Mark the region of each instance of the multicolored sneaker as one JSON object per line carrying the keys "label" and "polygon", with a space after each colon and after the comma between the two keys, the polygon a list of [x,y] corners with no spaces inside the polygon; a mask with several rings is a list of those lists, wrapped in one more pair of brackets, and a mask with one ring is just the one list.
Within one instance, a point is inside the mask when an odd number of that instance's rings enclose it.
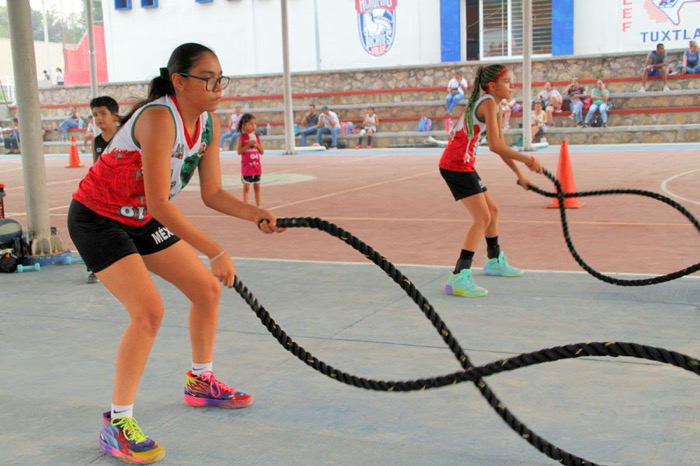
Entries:
{"label": "multicolored sneaker", "polygon": [[508,264],[505,254],[501,251],[497,258],[489,259],[486,262],[483,268],[484,274],[492,276],[515,277],[523,275],[523,271]]}
{"label": "multicolored sneaker", "polygon": [[466,297],[482,297],[488,294],[487,290],[475,284],[472,275],[471,269],[463,269],[457,274],[452,274],[444,288],[445,292],[448,294],[456,295]]}
{"label": "multicolored sneaker", "polygon": [[103,415],[102,422],[103,424],[99,439],[99,446],[102,451],[124,462],[135,464],[149,464],[161,460],[165,455],[165,450],[154,441],[145,435],[134,418],[128,417],[122,417],[111,419],[111,411],[106,411]]}
{"label": "multicolored sneaker", "polygon": [[184,400],[186,404],[196,407],[214,406],[231,409],[243,408],[249,406],[253,401],[253,396],[236,390],[215,378],[214,374],[209,371],[204,372],[198,376],[193,375],[190,370],[186,375],[186,381],[184,393]]}

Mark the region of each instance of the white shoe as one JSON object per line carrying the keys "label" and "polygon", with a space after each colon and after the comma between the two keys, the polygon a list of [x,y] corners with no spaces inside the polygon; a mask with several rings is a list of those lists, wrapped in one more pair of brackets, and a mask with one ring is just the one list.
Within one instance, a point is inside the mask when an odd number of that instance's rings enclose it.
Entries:
{"label": "white shoe", "polygon": [[639,90],[639,92],[643,93],[647,91],[646,90],[644,86],[642,86]]}
{"label": "white shoe", "polygon": [[666,84],[663,89],[663,91],[670,91],[670,89]]}

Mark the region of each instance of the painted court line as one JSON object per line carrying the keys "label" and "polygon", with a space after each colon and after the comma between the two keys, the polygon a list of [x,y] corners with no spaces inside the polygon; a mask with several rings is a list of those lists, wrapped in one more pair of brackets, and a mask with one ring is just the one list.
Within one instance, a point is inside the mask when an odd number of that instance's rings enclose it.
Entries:
{"label": "painted court line", "polygon": [[667,187],[669,182],[675,179],[686,175],[695,172],[700,171],[700,168],[677,174],[666,179],[661,183],[660,188],[663,192],[672,197],[674,197],[682,200],[688,202],[698,205],[700,205],[700,202],[695,200],[689,199],[671,192]]}
{"label": "painted court line", "polygon": [[[375,267],[377,266],[369,261],[363,262],[333,261],[290,259],[256,258],[246,257],[238,257],[232,256],[233,261],[250,261],[295,263],[302,264],[313,264],[351,266],[370,266]],[[526,272],[533,273],[567,274],[590,275],[582,270],[573,270],[569,271],[563,270],[554,270],[544,269],[540,270],[534,269],[522,269]],[[435,269],[452,269],[455,264],[443,265],[417,264],[405,263],[395,263],[394,265],[398,267],[409,267]],[[612,275],[638,277],[651,277],[660,276],[664,274],[627,273],[607,271],[602,273]],[[679,279],[687,279],[700,280],[700,276],[686,276]],[[208,257],[202,255],[198,256],[204,261],[208,261]]]}
{"label": "painted court line", "polygon": [[300,200],[285,204],[269,207],[268,210],[278,209],[295,205],[327,198],[374,187],[407,180],[431,174],[434,174],[434,170],[430,171],[408,176],[402,178],[394,179],[353,188],[323,195]]}

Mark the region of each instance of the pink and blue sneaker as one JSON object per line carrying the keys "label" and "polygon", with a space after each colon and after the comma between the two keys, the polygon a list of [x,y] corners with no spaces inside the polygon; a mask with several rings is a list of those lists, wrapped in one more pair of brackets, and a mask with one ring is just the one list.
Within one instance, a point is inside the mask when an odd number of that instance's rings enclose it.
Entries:
{"label": "pink and blue sneaker", "polygon": [[223,408],[234,409],[243,408],[249,406],[253,401],[253,396],[236,390],[215,378],[214,374],[209,371],[204,372],[198,376],[193,375],[191,370],[186,375],[186,382],[184,392],[184,400],[186,404],[196,407],[214,406]]}
{"label": "pink and blue sneaker", "polygon": [[128,417],[111,418],[111,411],[103,413],[102,422],[103,426],[99,438],[99,446],[102,451],[124,462],[135,464],[149,464],[161,460],[165,455],[165,450],[154,441],[145,435],[134,418]]}

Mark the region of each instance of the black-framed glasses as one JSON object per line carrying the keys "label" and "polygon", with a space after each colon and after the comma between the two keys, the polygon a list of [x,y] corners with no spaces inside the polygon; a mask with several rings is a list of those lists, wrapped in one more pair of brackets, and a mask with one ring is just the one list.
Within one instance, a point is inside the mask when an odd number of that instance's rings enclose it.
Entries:
{"label": "black-framed glasses", "polygon": [[214,91],[218,85],[222,91],[224,89],[229,85],[231,78],[226,76],[221,76],[217,78],[209,77],[204,77],[191,75],[188,73],[177,73],[184,77],[197,79],[206,82],[205,86],[208,91]]}

